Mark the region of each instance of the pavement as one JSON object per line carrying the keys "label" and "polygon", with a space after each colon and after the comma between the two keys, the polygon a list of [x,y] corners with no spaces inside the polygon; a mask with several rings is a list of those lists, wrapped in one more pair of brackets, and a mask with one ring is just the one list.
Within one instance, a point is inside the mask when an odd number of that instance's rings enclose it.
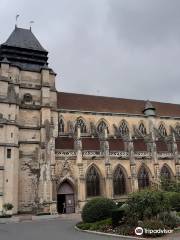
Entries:
{"label": "pavement", "polygon": [[[120,237],[104,236],[85,232],[77,231],[74,227],[76,223],[80,221],[80,214],[74,214],[70,215],[40,216],[37,217],[29,215],[13,217],[9,223],[8,220],[0,225],[0,240],[58,240],[113,240],[122,239],[131,240],[134,238],[128,237],[124,238]],[[167,237],[163,240],[180,240],[180,233],[169,236],[165,236]]]}
{"label": "pavement", "polygon": [[74,227],[76,223],[80,220],[79,216],[61,216],[54,219],[37,219],[33,221],[27,220],[24,222],[12,222],[8,224],[0,224],[0,240],[55,240],[111,240],[109,239],[114,240],[120,239],[119,237],[103,236],[77,231]]}

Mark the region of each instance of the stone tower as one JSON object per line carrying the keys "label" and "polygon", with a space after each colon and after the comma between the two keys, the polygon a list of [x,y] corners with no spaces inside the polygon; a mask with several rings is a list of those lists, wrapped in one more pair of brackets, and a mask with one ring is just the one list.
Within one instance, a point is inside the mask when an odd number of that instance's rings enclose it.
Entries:
{"label": "stone tower", "polygon": [[52,178],[55,161],[54,139],[57,133],[57,114],[56,110],[57,96],[55,85],[55,74],[52,69],[48,67],[48,53],[41,45],[30,29],[24,29],[16,27],[7,40],[7,41],[0,46],[0,212],[4,203],[12,203],[14,206],[13,213],[22,212],[28,212],[40,206],[50,208],[52,201],[52,186],[51,182]]}

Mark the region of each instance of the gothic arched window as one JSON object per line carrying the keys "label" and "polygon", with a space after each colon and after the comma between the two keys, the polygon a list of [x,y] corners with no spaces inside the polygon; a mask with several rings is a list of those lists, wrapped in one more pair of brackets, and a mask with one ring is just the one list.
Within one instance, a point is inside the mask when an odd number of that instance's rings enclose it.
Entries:
{"label": "gothic arched window", "polygon": [[60,119],[59,124],[59,133],[64,133],[64,123],[63,119]]}
{"label": "gothic arched window", "polygon": [[165,164],[162,168],[160,173],[161,177],[168,180],[169,179],[171,179],[171,174],[168,168],[167,166],[166,168]]}
{"label": "gothic arched window", "polygon": [[146,167],[141,167],[140,171],[139,169],[138,178],[138,183],[139,189],[142,189],[150,186],[150,184],[149,175],[146,169],[144,168]]}
{"label": "gothic arched window", "polygon": [[180,134],[180,125],[178,123],[175,128],[175,129],[178,134],[179,136]]}
{"label": "gothic arched window", "polygon": [[79,125],[80,128],[81,130],[81,133],[86,133],[87,131],[85,121],[84,123],[83,119],[80,118],[76,120],[75,129],[76,132]]}
{"label": "gothic arched window", "polygon": [[165,137],[166,136],[167,136],[166,128],[165,128],[163,124],[160,124],[159,129],[160,134]]}
{"label": "gothic arched window", "polygon": [[142,135],[146,135],[147,134],[146,129],[143,123],[140,123],[139,127],[139,131],[140,131]]}
{"label": "gothic arched window", "polygon": [[113,177],[113,183],[114,195],[122,195],[126,193],[126,183],[124,174],[120,167],[118,167],[115,171]]}
{"label": "gothic arched window", "polygon": [[86,187],[87,195],[88,197],[95,196],[99,196],[100,194],[100,178],[99,174],[97,170],[94,166],[93,167],[92,165],[88,171],[86,178]]}
{"label": "gothic arched window", "polygon": [[129,134],[129,130],[127,125],[125,121],[123,120],[121,123],[119,128],[120,136],[125,136]]}
{"label": "gothic arched window", "polygon": [[107,129],[107,133],[108,131],[109,133],[107,125],[103,120],[98,124],[97,129],[97,130],[100,134],[101,133],[105,130],[103,129]]}

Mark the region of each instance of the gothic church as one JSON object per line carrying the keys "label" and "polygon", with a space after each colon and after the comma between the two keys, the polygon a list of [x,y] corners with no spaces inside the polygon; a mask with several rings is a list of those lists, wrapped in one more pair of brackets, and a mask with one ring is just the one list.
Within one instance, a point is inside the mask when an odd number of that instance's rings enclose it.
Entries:
{"label": "gothic church", "polygon": [[180,105],[175,104],[116,98],[59,92],[55,88],[56,73],[48,66],[48,53],[39,42],[30,29],[23,29],[16,26],[6,42],[0,45],[0,212],[4,203],[13,203],[13,213],[23,213],[32,212],[37,209],[42,212],[61,213],[79,212],[87,200],[97,196],[105,196],[116,201],[124,201],[129,193],[146,187],[159,186],[161,177],[177,180],[180,176]]}

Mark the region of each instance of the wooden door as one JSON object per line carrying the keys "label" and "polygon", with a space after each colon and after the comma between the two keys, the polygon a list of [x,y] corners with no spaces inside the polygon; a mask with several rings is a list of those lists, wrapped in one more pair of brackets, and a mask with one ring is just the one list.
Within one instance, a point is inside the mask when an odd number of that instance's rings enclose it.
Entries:
{"label": "wooden door", "polygon": [[66,213],[68,214],[76,212],[75,211],[74,196],[74,194],[67,194],[66,197]]}

